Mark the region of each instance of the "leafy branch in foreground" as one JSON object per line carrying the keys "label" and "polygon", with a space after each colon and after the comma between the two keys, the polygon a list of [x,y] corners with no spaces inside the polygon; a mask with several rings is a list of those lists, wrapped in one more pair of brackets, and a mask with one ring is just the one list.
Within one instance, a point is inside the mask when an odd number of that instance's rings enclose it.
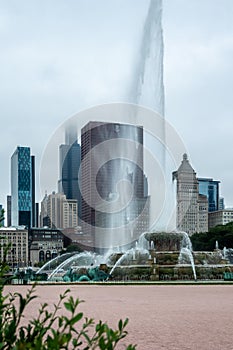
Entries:
{"label": "leafy branch in foreground", "polygon": [[[8,270],[7,259],[7,254],[9,250],[9,245],[3,242],[0,246],[3,255],[0,264],[0,350],[57,350],[61,349],[72,350],[76,349],[81,350],[93,350],[97,349],[104,350],[115,350],[117,345],[128,333],[125,329],[128,323],[128,319],[119,321],[117,329],[115,330],[109,327],[107,323],[100,321],[96,324],[92,318],[84,317],[83,313],[78,311],[78,307],[82,301],[69,296],[69,289],[60,295],[58,303],[53,305],[53,311],[50,311],[49,305],[45,303],[40,306],[37,316],[26,323],[23,319],[26,313],[27,306],[36,298],[35,291],[35,283],[27,292],[25,297],[19,293],[11,293],[4,295],[4,288],[8,281],[6,274]],[[136,345],[128,345],[125,350],[136,350]],[[62,314],[65,308],[65,315]]]}
{"label": "leafy branch in foreground", "polygon": [[[120,320],[118,324],[118,328],[114,330],[100,320],[95,326],[93,318],[84,317],[83,313],[76,310],[82,301],[76,300],[71,296],[68,297],[69,290],[67,290],[61,295],[58,303],[54,305],[53,311],[48,311],[48,304],[41,305],[38,316],[28,322],[28,326],[20,325],[27,305],[37,296],[34,295],[35,287],[34,285],[27,293],[25,297],[18,293],[10,294],[5,297],[1,295],[0,306],[0,349],[14,350],[27,349],[43,350],[48,349],[58,350],[59,349],[81,349],[85,350],[92,349],[110,350],[115,349],[117,344],[128,334],[125,328],[128,322],[128,318],[124,321]],[[58,314],[61,309],[62,301],[68,316]],[[136,346],[128,345],[125,349],[130,350],[136,349]],[[18,304],[18,309],[14,305]],[[79,328],[76,327],[79,322]],[[15,303],[16,299],[19,303]]]}

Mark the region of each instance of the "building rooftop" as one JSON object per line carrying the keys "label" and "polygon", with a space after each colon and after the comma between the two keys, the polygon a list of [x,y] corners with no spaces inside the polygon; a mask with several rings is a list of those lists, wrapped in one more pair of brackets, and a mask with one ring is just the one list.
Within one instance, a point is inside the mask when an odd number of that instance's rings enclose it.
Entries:
{"label": "building rooftop", "polygon": [[14,231],[21,230],[25,230],[27,229],[26,226],[17,226],[17,227],[15,226],[13,227],[0,227],[0,230],[3,231]]}

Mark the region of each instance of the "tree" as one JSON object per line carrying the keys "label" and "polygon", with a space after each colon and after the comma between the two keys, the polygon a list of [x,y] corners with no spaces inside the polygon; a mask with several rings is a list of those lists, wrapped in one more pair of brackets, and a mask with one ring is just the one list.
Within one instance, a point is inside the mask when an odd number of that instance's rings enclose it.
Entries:
{"label": "tree", "polygon": [[69,244],[71,245],[67,246],[66,250],[67,254],[69,252],[82,252],[83,250],[76,244]]}
{"label": "tree", "polygon": [[199,233],[195,234],[190,237],[193,246],[193,250],[202,251],[212,251],[215,249],[216,245],[216,241],[218,241],[218,245],[220,249],[223,249],[224,247],[233,248],[233,222],[232,222],[225,225],[219,225],[215,227],[210,229],[209,232],[203,233]]}

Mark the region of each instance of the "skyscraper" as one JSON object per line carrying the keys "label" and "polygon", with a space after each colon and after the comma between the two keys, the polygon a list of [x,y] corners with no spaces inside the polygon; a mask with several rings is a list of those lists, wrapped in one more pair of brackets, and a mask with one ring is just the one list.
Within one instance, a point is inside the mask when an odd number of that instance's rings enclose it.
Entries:
{"label": "skyscraper", "polygon": [[221,197],[219,199],[219,210],[221,210],[225,209],[224,199],[225,198]]}
{"label": "skyscraper", "polygon": [[[3,220],[0,224],[2,224],[0,226],[3,225],[1,226],[5,226],[5,220]],[[0,211],[4,209],[2,204],[0,204]]]}
{"label": "skyscraper", "polygon": [[176,179],[177,183],[177,188],[176,192],[177,196],[177,227],[179,230],[184,231],[191,235],[194,233],[203,232],[208,232],[208,204],[207,197],[199,194],[199,185],[196,173],[190,164],[186,153],[185,155],[184,153],[182,162],[180,166],[177,171],[173,172],[173,179]]}
{"label": "skyscraper", "polygon": [[[91,121],[82,128],[81,133],[81,144],[82,204],[82,210],[83,232],[92,235],[94,245],[99,248],[120,245],[124,244],[127,240],[125,229],[131,223],[131,239],[137,239],[142,232],[148,229],[149,219],[149,206],[144,212],[143,219],[137,221],[143,211],[148,203],[148,197],[144,196],[144,183],[146,183],[143,172],[143,127],[127,124],[98,122]],[[120,232],[124,233],[120,240]],[[107,230],[107,235],[102,233]],[[112,237],[110,231],[114,232]]]}
{"label": "skyscraper", "polygon": [[35,157],[33,154],[31,157],[31,197],[32,201],[31,216],[31,227],[36,227],[37,223],[36,217],[36,213],[35,196]]}
{"label": "skyscraper", "polygon": [[13,154],[11,158],[11,222],[12,226],[17,226],[24,225],[30,227],[35,223],[34,219],[35,197],[35,179],[34,158],[31,157],[29,147],[22,147],[18,146]]}
{"label": "skyscraper", "polygon": [[198,178],[199,186],[199,193],[206,196],[208,199],[208,211],[210,212],[219,210],[219,185],[220,181],[213,180],[212,178]]}
{"label": "skyscraper", "polygon": [[58,184],[58,193],[64,193],[67,199],[73,199],[78,201],[78,213],[81,218],[81,196],[79,183],[78,178],[79,171],[81,159],[81,148],[77,141],[77,133],[75,129],[70,127],[66,129],[65,138],[65,144],[60,145],[59,152],[59,166],[60,172]]}
{"label": "skyscraper", "polygon": [[66,199],[66,195],[59,193],[52,192],[54,193],[47,195],[46,193],[41,205],[41,226],[47,226],[51,228],[57,228],[61,229],[68,228],[72,228],[78,226],[78,217],[77,200],[73,199]]}
{"label": "skyscraper", "polygon": [[9,195],[7,195],[7,227],[10,227],[11,225],[11,196]]}

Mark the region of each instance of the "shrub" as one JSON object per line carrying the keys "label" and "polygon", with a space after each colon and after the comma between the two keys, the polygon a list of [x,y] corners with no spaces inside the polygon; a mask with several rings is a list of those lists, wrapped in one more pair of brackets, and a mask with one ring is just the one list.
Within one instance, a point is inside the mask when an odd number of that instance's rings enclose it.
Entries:
{"label": "shrub", "polygon": [[[27,325],[23,325],[21,321],[28,305],[32,300],[36,298],[35,291],[35,284],[27,292],[25,297],[18,293],[10,293],[4,296],[4,287],[7,282],[4,276],[7,270],[7,265],[4,258],[0,265],[0,349],[3,350],[40,350],[77,349],[84,350],[93,349],[110,350],[115,349],[117,345],[127,334],[126,327],[129,319],[118,321],[118,326],[116,330],[110,328],[107,324],[100,321],[96,324],[92,318],[84,317],[83,313],[78,311],[78,307],[82,301],[69,296],[69,289],[60,295],[59,302],[54,305],[52,313],[48,308],[48,304],[42,304],[39,310],[38,316],[30,320]],[[128,345],[125,349],[130,350],[136,349],[135,345]],[[68,316],[61,314],[62,303]],[[7,255],[7,248],[3,254]]]}

